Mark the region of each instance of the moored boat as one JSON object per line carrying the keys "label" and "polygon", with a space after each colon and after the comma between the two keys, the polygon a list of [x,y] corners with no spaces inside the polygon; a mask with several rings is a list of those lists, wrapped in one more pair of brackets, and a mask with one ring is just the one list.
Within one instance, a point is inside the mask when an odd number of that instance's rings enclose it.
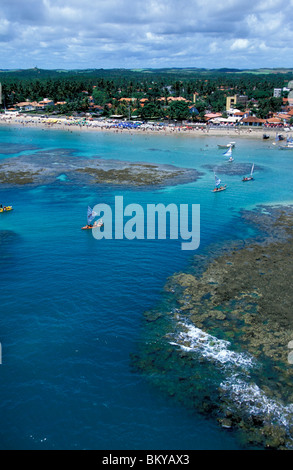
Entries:
{"label": "moored boat", "polygon": [[82,230],[90,230],[95,228],[99,228],[103,226],[104,224],[102,220],[101,220],[97,222],[96,222],[93,224],[87,225],[83,227],[82,226]]}
{"label": "moored boat", "polygon": [[245,177],[243,177],[242,181],[244,182],[253,180],[254,179],[253,177],[254,165],[253,163],[251,170],[250,175]]}
{"label": "moored boat", "polygon": [[104,224],[103,220],[101,219],[92,223],[95,218],[98,214],[94,211],[88,206],[87,217],[87,225],[83,227],[82,226],[82,230],[90,230],[95,228],[99,228],[103,226]]}
{"label": "moored boat", "polygon": [[290,140],[289,142],[288,140],[286,145],[283,145],[279,146],[279,149],[282,150],[293,150],[293,141]]}
{"label": "moored boat", "polygon": [[223,191],[227,189],[227,185],[225,185],[223,186],[214,188],[212,191],[213,192],[219,192]]}
{"label": "moored boat", "polygon": [[227,189],[227,185],[226,184],[222,186],[221,185],[221,181],[216,175],[215,173],[215,188],[211,191],[214,192],[219,192],[223,191]]}
{"label": "moored boat", "polygon": [[231,148],[229,147],[234,148],[236,144],[235,142],[229,142],[229,143],[224,145],[218,144],[218,148],[222,149]]}

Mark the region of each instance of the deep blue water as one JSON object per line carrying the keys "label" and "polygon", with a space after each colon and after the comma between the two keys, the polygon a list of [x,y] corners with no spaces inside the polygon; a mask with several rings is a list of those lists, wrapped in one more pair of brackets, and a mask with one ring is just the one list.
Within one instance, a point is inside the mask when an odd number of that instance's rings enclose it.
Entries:
{"label": "deep blue water", "polygon": [[[12,213],[0,214],[0,277],[1,293],[0,340],[2,347],[2,364],[0,368],[0,414],[1,418],[0,449],[100,449],[104,450],[195,449],[239,449],[240,445],[232,434],[219,428],[213,421],[186,410],[157,390],[131,368],[130,357],[142,339],[141,329],[144,312],[160,302],[166,278],[189,264],[193,252],[181,251],[181,240],[95,240],[89,232],[79,230],[86,222],[86,208],[102,202],[113,206],[115,195],[123,196],[125,204],[137,203],[145,207],[149,203],[201,204],[201,244],[198,252],[212,244],[231,239],[242,239],[252,234],[239,217],[239,210],[253,208],[256,204],[292,202],[292,152],[280,152],[271,142],[253,139],[149,135],[136,135],[51,131],[0,128],[0,147],[10,143],[37,147],[41,149],[73,149],[76,155],[153,163],[169,163],[202,171],[204,175],[195,183],[144,191],[68,185],[59,180],[49,185],[0,190],[0,203],[15,206]],[[222,150],[217,149],[217,143],[224,143],[236,140],[235,162],[259,165],[254,182],[243,184],[240,176],[220,176],[229,188],[221,194],[210,193],[214,183],[213,172],[202,165],[225,163]],[[18,151],[14,155],[0,154],[0,159],[34,152],[38,149]]]}

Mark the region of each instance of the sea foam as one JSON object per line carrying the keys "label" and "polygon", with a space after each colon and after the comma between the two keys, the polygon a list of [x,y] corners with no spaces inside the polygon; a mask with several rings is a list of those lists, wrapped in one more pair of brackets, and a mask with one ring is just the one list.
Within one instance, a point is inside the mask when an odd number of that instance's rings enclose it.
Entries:
{"label": "sea foam", "polygon": [[254,416],[259,418],[264,424],[275,425],[285,429],[291,442],[290,429],[293,424],[293,404],[285,405],[279,401],[268,397],[264,391],[251,379],[250,372],[255,371],[259,365],[255,359],[247,353],[240,353],[230,350],[231,343],[225,340],[219,339],[188,323],[184,322],[180,322],[178,326],[180,327],[180,332],[173,334],[175,341],[170,341],[169,344],[180,347],[183,350],[193,353],[197,356],[202,357],[218,366],[224,367],[226,379],[219,384],[219,389],[225,397],[225,401],[230,411],[240,413],[245,417]]}
{"label": "sea foam", "polygon": [[231,343],[228,341],[219,339],[216,337],[207,333],[191,324],[181,322],[179,325],[182,329],[176,336],[176,340],[169,343],[175,345],[186,351],[193,351],[209,360],[215,361],[226,366],[240,366],[245,368],[249,368],[253,366],[255,361],[253,357],[245,353],[240,353],[230,350]]}

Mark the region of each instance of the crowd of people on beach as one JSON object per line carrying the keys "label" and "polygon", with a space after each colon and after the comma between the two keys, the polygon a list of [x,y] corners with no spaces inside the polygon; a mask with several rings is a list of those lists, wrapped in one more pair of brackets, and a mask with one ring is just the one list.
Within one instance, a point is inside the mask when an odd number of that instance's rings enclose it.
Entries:
{"label": "crowd of people on beach", "polygon": [[[113,131],[115,132],[132,131],[170,133],[211,133],[214,131],[218,136],[222,133],[225,135],[231,131],[238,134],[250,134],[255,131],[258,134],[263,131],[263,127],[251,127],[243,126],[232,123],[222,125],[209,123],[170,122],[156,122],[130,121],[112,118],[100,118],[94,119],[91,117],[59,117],[31,115],[14,113],[0,114],[0,123],[5,125],[40,127],[44,129],[52,128],[66,130],[79,130],[83,129],[101,131]],[[276,131],[275,127],[266,127],[265,131]]]}

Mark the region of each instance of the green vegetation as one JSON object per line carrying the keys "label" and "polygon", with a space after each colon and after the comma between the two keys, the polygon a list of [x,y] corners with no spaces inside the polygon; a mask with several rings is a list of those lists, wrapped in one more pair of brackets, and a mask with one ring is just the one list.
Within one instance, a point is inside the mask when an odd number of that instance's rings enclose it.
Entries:
{"label": "green vegetation", "polygon": [[[280,110],[283,101],[272,98],[274,88],[284,88],[293,77],[293,69],[270,69],[248,70],[224,69],[214,70],[190,68],[182,69],[124,69],[52,70],[41,70],[36,68],[27,70],[0,71],[0,80],[2,84],[2,107],[8,109],[21,102],[39,102],[47,98],[54,102],[54,106],[46,106],[45,113],[71,114],[75,112],[90,112],[101,116],[120,115],[129,117],[134,115],[141,119],[185,119],[189,117],[194,120],[202,117],[205,112],[225,112],[226,96],[239,95],[246,95],[249,100],[258,101],[258,116],[266,116],[268,112]],[[177,97],[183,98],[182,102],[170,101]],[[190,111],[192,106],[196,108],[196,113]],[[287,97],[284,92],[281,97]]]}

